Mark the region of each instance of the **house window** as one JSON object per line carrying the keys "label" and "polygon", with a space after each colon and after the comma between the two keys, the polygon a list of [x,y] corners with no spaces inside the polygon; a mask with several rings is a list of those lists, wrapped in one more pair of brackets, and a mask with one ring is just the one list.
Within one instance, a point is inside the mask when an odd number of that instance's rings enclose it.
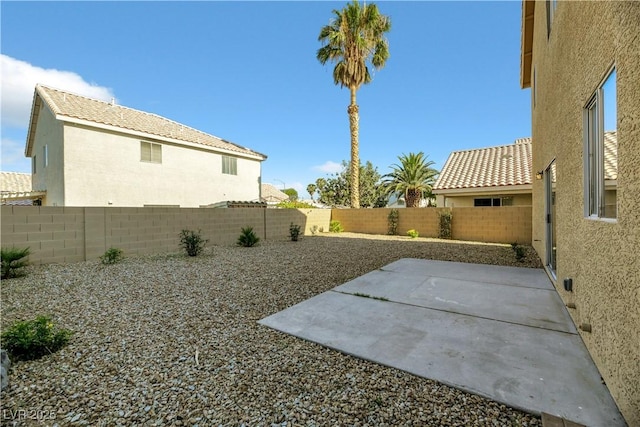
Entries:
{"label": "house window", "polygon": [[141,154],[141,161],[144,162],[158,163],[162,163],[162,146],[161,144],[142,141],[140,142]]}
{"label": "house window", "polygon": [[237,175],[237,158],[229,156],[224,156],[223,154],[222,159],[222,173],[224,174]]}
{"label": "house window", "polygon": [[617,212],[617,131],[617,105],[616,82],[616,71],[614,67],[590,99],[585,108],[584,115],[584,184],[585,216],[595,218],[617,218]]}
{"label": "house window", "polygon": [[36,160],[36,156],[35,154],[32,158],[32,174],[36,174],[37,170],[36,164],[37,166]]}
{"label": "house window", "polygon": [[477,207],[501,206],[501,198],[478,198],[474,199],[474,206]]}
{"label": "house window", "polygon": [[555,11],[557,6],[557,0],[546,0],[547,20],[547,35],[549,38],[551,31],[552,23],[555,15]]}
{"label": "house window", "polygon": [[45,144],[43,148],[43,157],[44,167],[46,168],[48,165],[48,145]]}

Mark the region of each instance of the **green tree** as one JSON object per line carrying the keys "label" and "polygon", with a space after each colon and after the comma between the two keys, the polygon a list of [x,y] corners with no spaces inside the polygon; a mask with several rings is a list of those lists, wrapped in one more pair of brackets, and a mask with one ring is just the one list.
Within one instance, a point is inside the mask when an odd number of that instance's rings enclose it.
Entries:
{"label": "green tree", "polygon": [[432,198],[432,187],[435,182],[438,171],[430,167],[435,163],[432,161],[428,161],[423,152],[399,156],[400,164],[392,164],[392,172],[384,176],[384,185],[386,186],[388,194],[395,194],[399,197],[404,194],[406,207],[417,207],[421,198]]}
{"label": "green tree", "polygon": [[317,190],[317,185],[312,183],[307,186],[307,192],[308,192],[310,196],[312,201],[314,200],[313,197]]}
{"label": "green tree", "polygon": [[[319,194],[319,201],[327,205],[334,206],[348,206],[351,200],[350,170],[346,161],[342,161],[343,170],[326,179],[320,177],[316,182],[316,187]],[[360,207],[383,207],[387,205],[388,197],[385,188],[381,182],[381,176],[371,162],[367,161],[364,166],[360,165],[359,172]]]}
{"label": "green tree", "polygon": [[361,85],[370,83],[372,79],[368,66],[369,62],[376,70],[382,68],[389,57],[388,42],[384,36],[391,28],[391,22],[389,17],[381,14],[374,3],[362,4],[355,0],[340,10],[333,10],[334,16],[330,23],[321,29],[318,39],[323,45],[317,52],[317,58],[323,66],[328,62],[334,62],[333,77],[335,84],[350,89],[350,103],[347,109],[349,118],[351,147],[350,180],[351,192],[350,196],[351,208],[360,208],[359,173],[359,108],[356,102],[356,94]]}
{"label": "green tree", "polygon": [[288,189],[284,189],[281,191],[289,196],[289,200],[294,201],[294,202],[298,200],[298,191],[293,188],[286,188]]}

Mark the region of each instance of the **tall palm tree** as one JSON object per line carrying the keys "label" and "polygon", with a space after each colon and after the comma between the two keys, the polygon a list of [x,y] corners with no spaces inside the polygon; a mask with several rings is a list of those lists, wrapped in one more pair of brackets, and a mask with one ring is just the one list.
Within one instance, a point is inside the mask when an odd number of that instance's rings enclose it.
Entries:
{"label": "tall palm tree", "polygon": [[367,63],[371,63],[376,70],[382,68],[389,57],[388,42],[383,35],[391,29],[390,18],[379,13],[377,6],[372,3],[360,5],[359,1],[355,0],[340,10],[333,10],[334,16],[329,25],[324,26],[321,30],[318,40],[324,44],[317,52],[317,58],[323,65],[330,61],[336,63],[333,72],[334,83],[350,90],[350,104],[347,109],[350,127],[351,151],[350,175],[351,193],[351,208],[359,208],[359,149],[358,145],[359,119],[359,110],[356,100],[356,93],[362,84],[367,84],[372,80]]}
{"label": "tall palm tree", "polygon": [[400,165],[394,163],[391,167],[393,171],[384,176],[384,184],[387,188],[388,194],[404,195],[406,207],[414,207],[418,206],[420,199],[424,197],[432,197],[432,187],[435,182],[438,171],[430,167],[435,163],[432,161],[428,161],[423,152],[399,156]]}

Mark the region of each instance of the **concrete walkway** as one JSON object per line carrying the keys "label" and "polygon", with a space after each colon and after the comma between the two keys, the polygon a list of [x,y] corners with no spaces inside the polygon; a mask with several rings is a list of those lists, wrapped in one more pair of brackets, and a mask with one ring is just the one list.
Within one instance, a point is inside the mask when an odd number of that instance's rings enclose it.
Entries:
{"label": "concrete walkway", "polygon": [[593,427],[625,426],[624,421],[558,295],[543,270],[412,259],[402,259],[259,321],[263,325],[349,354],[444,383],[532,413],[546,412]]}

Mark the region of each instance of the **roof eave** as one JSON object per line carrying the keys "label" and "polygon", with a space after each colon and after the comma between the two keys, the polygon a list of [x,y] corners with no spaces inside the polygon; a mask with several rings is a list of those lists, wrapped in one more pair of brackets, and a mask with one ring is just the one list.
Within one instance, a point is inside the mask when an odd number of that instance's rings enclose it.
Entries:
{"label": "roof eave", "polygon": [[460,196],[484,194],[506,194],[504,195],[513,194],[526,194],[532,192],[532,186],[531,182],[526,184],[505,185],[499,186],[489,186],[475,187],[438,189],[434,188],[432,191],[434,195],[453,195]]}
{"label": "roof eave", "polygon": [[535,0],[522,0],[522,7],[521,40],[520,76],[520,84],[522,89],[531,87],[532,54],[534,17],[535,7]]}
{"label": "roof eave", "polygon": [[37,126],[37,122],[39,115],[40,111],[40,107],[42,103],[42,99],[38,91],[39,87],[38,85],[35,86],[29,124],[28,128],[26,144],[25,145],[25,157],[31,157],[31,153],[35,136]]}

